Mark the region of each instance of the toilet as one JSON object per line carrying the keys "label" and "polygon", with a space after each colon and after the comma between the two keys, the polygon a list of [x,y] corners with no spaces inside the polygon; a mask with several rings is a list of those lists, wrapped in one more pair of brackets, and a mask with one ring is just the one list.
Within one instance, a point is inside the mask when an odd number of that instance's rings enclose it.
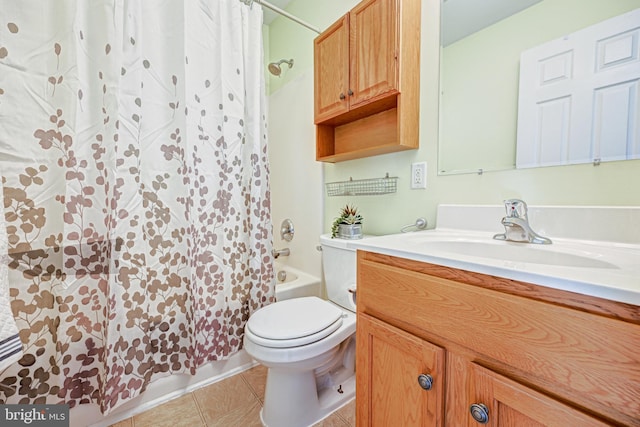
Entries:
{"label": "toilet", "polygon": [[304,427],[313,425],[350,401],[355,395],[355,342],[356,320],[355,308],[356,252],[351,248],[348,240],[333,239],[328,235],[322,235],[320,239],[322,251],[323,268],[328,301],[314,296],[301,297],[277,302],[260,309],[251,316],[245,328],[244,347],[247,353],[258,362],[268,368],[264,402],[261,414],[261,422],[268,427]]}

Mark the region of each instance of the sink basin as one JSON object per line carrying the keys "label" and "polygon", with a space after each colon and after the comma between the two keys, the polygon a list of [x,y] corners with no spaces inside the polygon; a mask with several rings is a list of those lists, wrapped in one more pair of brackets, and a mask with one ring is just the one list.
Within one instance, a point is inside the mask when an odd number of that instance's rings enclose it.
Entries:
{"label": "sink basin", "polygon": [[531,244],[484,241],[455,241],[437,240],[424,242],[426,250],[500,260],[508,262],[521,262],[537,264],[583,268],[594,268],[617,269],[620,267],[608,262],[598,259],[598,254],[576,254],[557,251],[549,247],[539,247]]}

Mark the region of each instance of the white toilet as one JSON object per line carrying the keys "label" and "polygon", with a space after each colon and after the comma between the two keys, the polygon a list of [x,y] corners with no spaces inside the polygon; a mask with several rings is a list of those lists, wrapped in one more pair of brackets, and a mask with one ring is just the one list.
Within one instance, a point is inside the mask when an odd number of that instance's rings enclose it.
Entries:
{"label": "white toilet", "polygon": [[328,235],[321,235],[321,241],[323,265],[328,301],[312,296],[291,299],[274,303],[259,310],[252,315],[245,328],[244,347],[249,355],[268,368],[264,405],[261,414],[262,423],[269,427],[299,427],[310,426],[331,414],[336,409],[349,402],[355,396],[355,337],[356,325],[355,304],[356,250],[349,248],[349,240],[333,239]]}

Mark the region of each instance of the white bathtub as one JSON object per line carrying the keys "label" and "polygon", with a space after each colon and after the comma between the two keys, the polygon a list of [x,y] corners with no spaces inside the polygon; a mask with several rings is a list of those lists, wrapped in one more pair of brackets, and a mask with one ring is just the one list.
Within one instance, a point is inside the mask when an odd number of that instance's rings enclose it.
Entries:
{"label": "white bathtub", "polygon": [[[276,262],[274,266],[276,273],[276,300],[280,301],[288,299],[306,296],[312,296],[323,297],[323,293],[320,279],[309,274],[282,263]],[[281,280],[283,271],[286,276],[285,280]]]}

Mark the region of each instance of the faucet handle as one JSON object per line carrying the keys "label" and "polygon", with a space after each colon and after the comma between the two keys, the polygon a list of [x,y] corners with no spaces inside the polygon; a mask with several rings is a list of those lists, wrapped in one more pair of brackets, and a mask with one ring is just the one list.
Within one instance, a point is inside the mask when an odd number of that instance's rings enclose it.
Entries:
{"label": "faucet handle", "polygon": [[506,217],[511,218],[518,218],[527,219],[527,204],[523,200],[517,199],[509,199],[504,201],[506,212]]}

